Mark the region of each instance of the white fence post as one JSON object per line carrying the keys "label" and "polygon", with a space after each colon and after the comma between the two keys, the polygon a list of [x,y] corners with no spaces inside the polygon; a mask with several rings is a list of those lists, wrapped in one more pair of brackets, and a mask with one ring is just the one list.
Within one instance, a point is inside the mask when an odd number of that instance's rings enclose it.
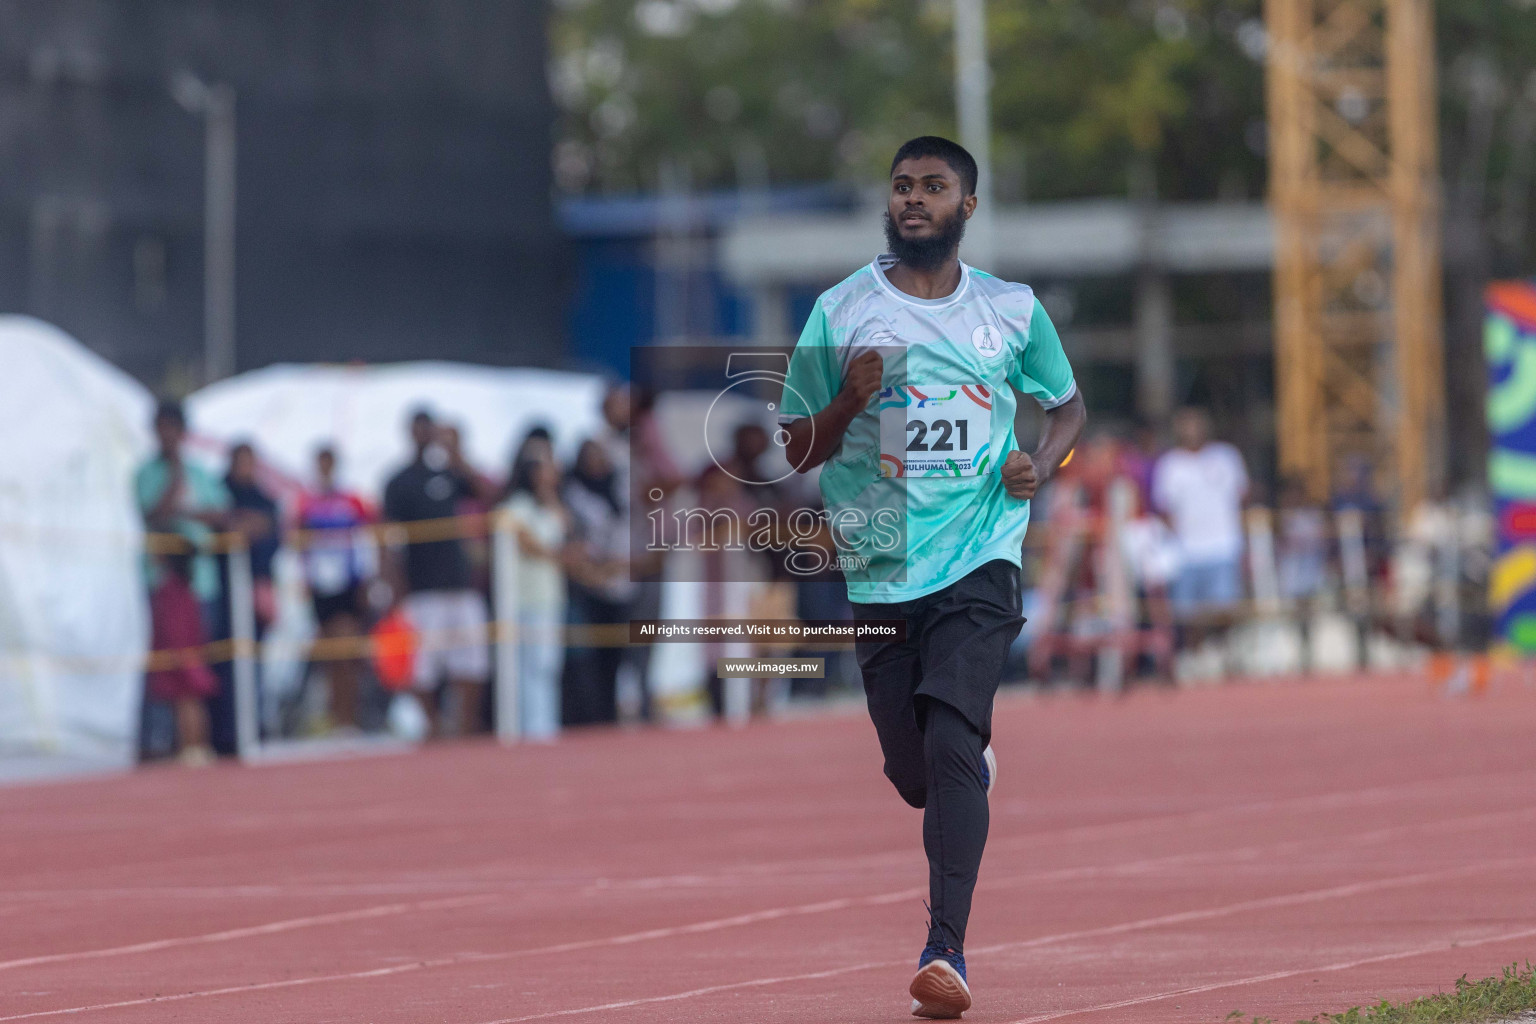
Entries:
{"label": "white fence post", "polygon": [[259,740],[256,665],[256,628],[253,578],[249,546],[242,537],[233,542],[228,553],[229,604],[233,653],[233,675],[237,754],[244,761],[254,760],[258,752]]}
{"label": "white fence post", "polygon": [[501,511],[494,516],[492,528],[492,586],[494,625],[496,706],[495,727],[497,738],[504,743],[515,743],[520,737],[520,700],[518,670],[518,605],[517,574],[519,556],[515,526],[510,515]]}

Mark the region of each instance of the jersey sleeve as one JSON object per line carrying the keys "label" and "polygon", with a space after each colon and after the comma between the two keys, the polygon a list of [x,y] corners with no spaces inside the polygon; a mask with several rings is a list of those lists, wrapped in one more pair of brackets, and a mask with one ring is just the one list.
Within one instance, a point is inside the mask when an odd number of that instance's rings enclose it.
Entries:
{"label": "jersey sleeve", "polygon": [[1067,402],[1076,394],[1077,388],[1071,367],[1064,352],[1059,336],[1042,304],[1035,298],[1024,347],[1008,380],[1014,388],[1035,398],[1043,408],[1050,410]]}
{"label": "jersey sleeve", "polygon": [[785,424],[816,414],[828,406],[841,384],[826,314],[822,303],[818,300],[806,323],[792,355],[780,403],[779,422]]}

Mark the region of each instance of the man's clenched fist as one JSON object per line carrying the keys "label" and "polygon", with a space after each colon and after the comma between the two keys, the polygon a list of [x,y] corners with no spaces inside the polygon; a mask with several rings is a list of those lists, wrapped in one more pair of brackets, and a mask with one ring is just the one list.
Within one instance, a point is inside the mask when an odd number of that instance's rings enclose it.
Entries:
{"label": "man's clenched fist", "polygon": [[863,410],[871,398],[881,387],[883,371],[883,360],[877,352],[870,350],[860,355],[852,361],[845,376],[842,393],[856,410]]}
{"label": "man's clenched fist", "polygon": [[1014,450],[1008,454],[1002,467],[1001,472],[1006,492],[1015,499],[1028,500],[1033,498],[1040,483],[1034,462],[1028,454],[1018,450]]}

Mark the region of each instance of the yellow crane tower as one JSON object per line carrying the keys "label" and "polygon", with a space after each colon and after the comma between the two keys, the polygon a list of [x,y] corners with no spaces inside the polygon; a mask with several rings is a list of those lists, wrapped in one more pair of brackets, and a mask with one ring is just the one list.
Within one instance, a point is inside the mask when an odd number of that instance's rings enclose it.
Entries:
{"label": "yellow crane tower", "polygon": [[1343,458],[1362,455],[1375,468],[1377,488],[1404,513],[1444,479],[1444,379],[1432,0],[1266,0],[1270,197],[1276,228],[1274,287],[1279,454],[1282,472],[1301,477],[1315,501],[1326,497]]}

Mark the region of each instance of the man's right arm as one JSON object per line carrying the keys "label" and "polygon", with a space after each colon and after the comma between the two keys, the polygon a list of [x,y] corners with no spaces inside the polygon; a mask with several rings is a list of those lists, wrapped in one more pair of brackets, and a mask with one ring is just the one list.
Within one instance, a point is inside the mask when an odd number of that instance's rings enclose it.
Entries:
{"label": "man's right arm", "polygon": [[852,421],[864,411],[873,395],[881,389],[883,361],[878,353],[871,350],[860,355],[850,364],[842,387],[827,406],[813,415],[796,419],[787,426],[786,457],[799,474],[823,463],[836,451]]}

